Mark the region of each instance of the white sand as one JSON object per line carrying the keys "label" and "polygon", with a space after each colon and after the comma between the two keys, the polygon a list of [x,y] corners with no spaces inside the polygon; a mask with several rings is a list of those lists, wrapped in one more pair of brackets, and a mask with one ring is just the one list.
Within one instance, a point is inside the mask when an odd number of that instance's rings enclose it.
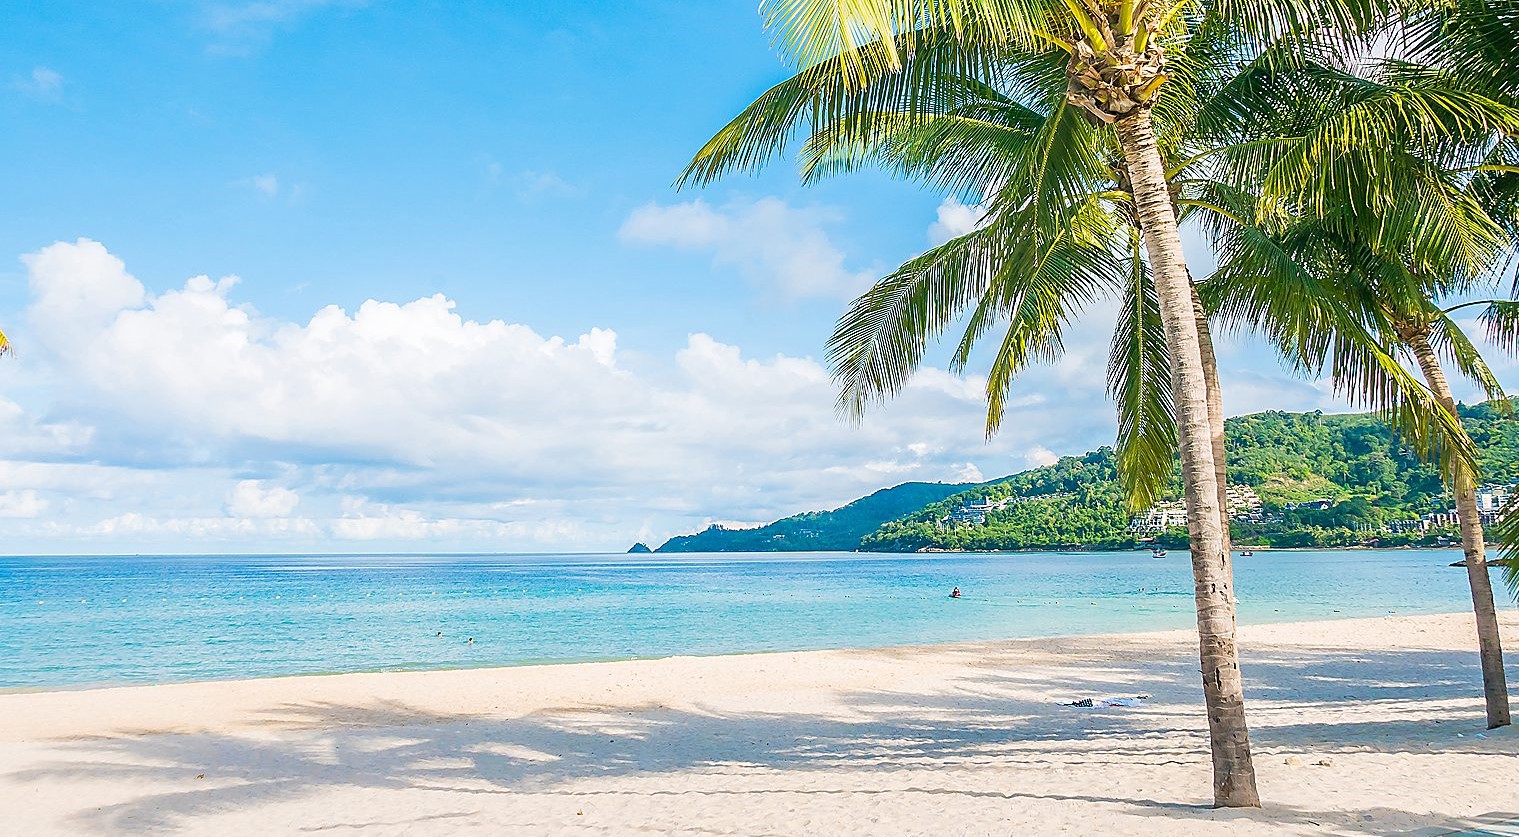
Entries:
{"label": "white sand", "polygon": [[[1243,634],[1250,715],[1264,811],[1213,811],[1193,637],[1182,632],[855,651],[827,651],[445,672],[344,675],[0,696],[0,832],[11,834],[753,834],[1437,834],[1497,811],[1519,818],[1519,734],[1484,733],[1471,618],[1449,615],[1248,627]],[[1058,701],[1152,694],[1143,709],[1075,709]],[[1510,658],[1519,659],[1519,613],[1503,609]]]}

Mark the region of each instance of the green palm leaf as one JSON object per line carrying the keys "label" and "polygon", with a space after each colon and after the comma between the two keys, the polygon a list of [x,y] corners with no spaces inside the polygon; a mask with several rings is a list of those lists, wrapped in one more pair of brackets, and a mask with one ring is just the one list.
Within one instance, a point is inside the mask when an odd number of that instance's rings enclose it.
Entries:
{"label": "green palm leaf", "polygon": [[1131,272],[1117,317],[1108,367],[1108,392],[1118,406],[1119,419],[1116,446],[1118,471],[1130,505],[1137,509],[1151,505],[1160,496],[1173,472],[1177,431],[1171,388],[1170,361],[1155,288],[1136,239],[1130,263]]}

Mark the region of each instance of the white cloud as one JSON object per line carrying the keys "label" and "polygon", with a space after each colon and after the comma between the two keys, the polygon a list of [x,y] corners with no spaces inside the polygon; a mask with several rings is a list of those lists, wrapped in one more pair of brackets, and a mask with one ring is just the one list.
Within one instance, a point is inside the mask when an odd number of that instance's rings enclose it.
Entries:
{"label": "white cloud", "polygon": [[227,510],[229,515],[240,518],[276,518],[289,516],[299,503],[300,497],[295,491],[278,486],[266,486],[258,480],[241,480],[234,486],[227,499]]}
{"label": "white cloud", "polygon": [[715,265],[734,267],[760,286],[773,289],[785,298],[851,297],[870,285],[880,271],[847,267],[844,253],[830,240],[825,228],[841,219],[838,211],[816,208],[796,208],[777,198],[769,197],[753,201],[736,201],[717,208],[700,199],[668,205],[649,203],[634,210],[624,221],[618,236],[625,243],[648,246],[666,246],[712,254]]}
{"label": "white cloud", "polygon": [[1025,462],[1031,467],[1040,467],[1050,465],[1055,463],[1059,460],[1059,456],[1049,449],[1043,446],[1036,445],[1028,450],[1024,455]]}
{"label": "white cloud", "polygon": [[927,234],[931,244],[937,246],[957,237],[973,231],[984,223],[986,215],[985,207],[979,204],[964,204],[955,196],[945,197],[936,210],[936,220],[929,226]]}
{"label": "white cloud", "polygon": [[[979,481],[1111,442],[1113,417],[1103,391],[1108,309],[1097,308],[1068,334],[1069,360],[1029,370],[1015,385],[1000,435],[983,439],[985,378],[924,368],[899,396],[855,427],[837,418],[829,372],[811,357],[755,356],[706,334],[691,334],[677,352],[624,364],[616,332],[599,326],[567,338],[540,334],[524,324],[468,319],[445,297],[322,308],[301,322],[273,319],[236,300],[236,278],[193,277],[174,289],[152,293],[97,241],[54,244],[25,257],[32,292],[26,353],[16,366],[53,386],[48,403],[0,400],[0,477],[12,515],[0,527],[9,544],[92,543],[103,549],[183,548],[188,537],[237,547],[320,548],[341,542],[451,549],[606,549],[697,529],[710,520],[759,521],[842,504],[887,485],[910,480]],[[722,213],[685,204],[691,241],[724,236]],[[1244,410],[1287,381],[1261,377],[1259,394],[1238,388],[1250,379],[1231,370],[1230,409]]]}
{"label": "white cloud", "polygon": [[980,469],[974,463],[965,463],[956,467],[954,472],[953,481],[958,482],[984,482],[986,478]]}
{"label": "white cloud", "polygon": [[34,98],[46,100],[56,100],[61,96],[64,80],[62,75],[53,69],[43,66],[37,66],[26,77],[13,80],[12,87],[26,95]]}
{"label": "white cloud", "polygon": [[49,507],[48,501],[40,496],[36,490],[31,489],[11,490],[0,493],[0,518],[35,518],[41,516]]}

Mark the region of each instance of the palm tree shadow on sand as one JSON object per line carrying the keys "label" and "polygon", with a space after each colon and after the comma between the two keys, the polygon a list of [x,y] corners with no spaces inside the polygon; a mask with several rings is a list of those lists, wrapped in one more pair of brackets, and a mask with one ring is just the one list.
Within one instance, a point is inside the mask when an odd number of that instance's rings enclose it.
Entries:
{"label": "palm tree shadow on sand", "polygon": [[[248,733],[121,733],[56,744],[54,760],[8,777],[19,783],[122,781],[156,790],[79,813],[69,825],[84,833],[159,832],[193,828],[200,817],[251,810],[338,790],[419,792],[427,798],[414,818],[331,823],[316,828],[429,825],[441,829],[482,816],[481,799],[493,798],[491,825],[525,827],[499,821],[515,794],[552,793],[566,797],[730,796],[734,807],[766,794],[954,796],[1017,806],[1042,801],[1118,808],[1141,831],[1144,817],[1195,819],[1200,826],[1239,819],[1385,835],[1392,818],[1422,822],[1412,834],[1437,834],[1469,824],[1407,810],[1315,811],[1286,807],[1268,798],[1266,810],[1216,810],[1204,805],[1207,752],[1194,663],[1178,658],[1161,667],[1113,662],[1052,681],[1048,674],[1022,676],[1009,655],[1005,666],[986,648],[944,651],[948,655],[977,653],[977,673],[934,694],[882,691],[846,693],[828,714],[727,711],[699,706],[570,706],[514,717],[438,713],[395,701],[284,704],[267,709]],[[1250,695],[1257,708],[1256,749],[1263,762],[1279,765],[1296,754],[1330,757],[1366,752],[1372,739],[1381,753],[1423,754],[1457,752],[1506,757],[1471,733],[1480,729],[1479,680],[1470,654],[1438,651],[1348,652],[1343,649],[1312,649],[1281,657],[1264,653],[1249,661]],[[1053,699],[1029,698],[1032,689],[1055,697],[1150,693],[1150,704],[1139,710],[1057,708]],[[1146,773],[1175,769],[1196,771],[1198,797],[1166,800],[1147,788]],[[1040,774],[1079,763],[1109,779],[1099,784],[1050,787]],[[1337,712],[1329,723],[1302,722],[1298,707],[1328,704]],[[640,780],[686,775],[677,789]],[[1304,763],[1298,770],[1335,770]]]}

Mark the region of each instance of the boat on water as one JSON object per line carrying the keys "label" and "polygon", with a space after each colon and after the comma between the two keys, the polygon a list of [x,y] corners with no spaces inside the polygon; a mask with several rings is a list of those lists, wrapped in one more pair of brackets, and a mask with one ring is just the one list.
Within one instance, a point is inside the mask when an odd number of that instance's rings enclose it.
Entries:
{"label": "boat on water", "polygon": [[1249,550],[1244,550],[1240,552],[1241,557],[1249,557],[1253,556],[1253,551]]}
{"label": "boat on water", "polygon": [[1160,558],[1164,557],[1169,553],[1164,549],[1157,548],[1152,550],[1152,557],[1156,558]]}

